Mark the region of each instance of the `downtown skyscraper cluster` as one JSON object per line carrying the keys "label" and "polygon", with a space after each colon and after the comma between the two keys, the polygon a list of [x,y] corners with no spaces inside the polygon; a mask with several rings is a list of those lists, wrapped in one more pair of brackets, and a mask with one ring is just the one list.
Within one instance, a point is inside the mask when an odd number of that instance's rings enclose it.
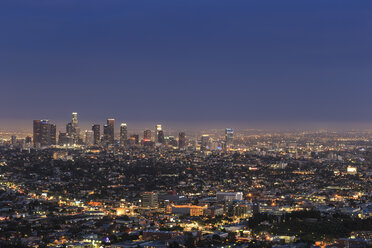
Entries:
{"label": "downtown skyscraper cluster", "polygon": [[[140,139],[140,134],[128,134],[128,127],[126,123],[121,123],[119,129],[119,136],[116,140],[115,133],[115,119],[111,118],[107,119],[105,125],[95,124],[91,125],[91,130],[86,130],[82,132],[79,124],[77,112],[73,112],[72,115],[71,121],[66,124],[65,131],[60,131],[57,137],[57,132],[56,125],[51,123],[47,120],[34,120],[33,129],[33,143],[35,148],[42,148],[57,145],[62,147],[85,146],[93,146],[105,148],[120,148],[138,146],[151,147],[168,145],[180,149],[186,149],[188,145],[185,132],[179,132],[177,139],[173,136],[165,136],[163,128],[161,124],[156,124],[153,132],[150,128],[143,131],[143,139]],[[203,135],[200,142],[202,151],[210,148],[210,140],[208,135]],[[226,135],[225,139],[226,147],[229,147],[233,138],[233,129],[226,129]]]}

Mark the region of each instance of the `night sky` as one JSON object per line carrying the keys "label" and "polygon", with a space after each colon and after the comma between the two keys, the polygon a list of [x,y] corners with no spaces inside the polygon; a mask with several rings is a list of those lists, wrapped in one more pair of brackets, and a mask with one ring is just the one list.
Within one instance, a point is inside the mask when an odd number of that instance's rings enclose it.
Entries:
{"label": "night sky", "polygon": [[372,121],[372,0],[314,0],[302,1],[270,0],[181,0],[100,0],[0,0],[0,117],[1,121],[14,120],[29,120],[45,118],[52,120],[69,120],[72,111],[78,111],[82,120],[96,122],[111,117],[121,121],[158,121],[197,122],[220,121],[253,122],[300,121],[365,122]]}

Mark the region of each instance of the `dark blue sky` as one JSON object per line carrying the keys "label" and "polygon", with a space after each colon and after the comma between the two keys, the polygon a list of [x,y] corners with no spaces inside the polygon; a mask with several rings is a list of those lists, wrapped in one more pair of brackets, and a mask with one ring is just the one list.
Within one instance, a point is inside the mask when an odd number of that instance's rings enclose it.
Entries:
{"label": "dark blue sky", "polygon": [[1,0],[0,5],[0,81],[1,87],[0,120],[27,120],[45,118],[54,120],[69,119],[72,111],[77,111],[85,121],[103,120],[108,117],[124,120],[149,121],[192,121],[225,120],[241,122],[260,121],[344,121],[363,122],[372,120],[372,1],[314,0],[303,1],[269,0],[157,0],[116,0]]}

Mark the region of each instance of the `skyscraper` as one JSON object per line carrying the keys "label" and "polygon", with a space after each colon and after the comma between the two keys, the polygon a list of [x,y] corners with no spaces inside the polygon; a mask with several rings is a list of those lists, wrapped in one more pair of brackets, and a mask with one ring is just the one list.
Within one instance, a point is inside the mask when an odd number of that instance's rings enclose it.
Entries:
{"label": "skyscraper", "polygon": [[41,138],[41,120],[34,120],[33,123],[33,137],[34,147],[38,147],[40,146]]}
{"label": "skyscraper", "polygon": [[67,123],[66,126],[66,131],[67,135],[71,136],[72,138],[74,134],[74,132],[73,128],[74,130],[72,123],[70,122],[71,123]]}
{"label": "skyscraper", "polygon": [[156,127],[156,131],[161,131],[162,129],[162,125],[161,124],[157,124]]}
{"label": "skyscraper", "polygon": [[86,130],[85,133],[85,144],[89,146],[93,145],[94,143],[94,132],[91,130]]}
{"label": "skyscraper", "polygon": [[147,141],[151,141],[151,130],[145,130],[144,133],[144,140]]}
{"label": "skyscraper", "polygon": [[158,140],[158,143],[163,144],[165,143],[164,134],[163,130],[160,130],[158,133],[158,138],[157,136]]}
{"label": "skyscraper", "polygon": [[93,134],[94,138],[94,145],[99,145],[100,143],[100,135],[101,137],[100,129],[100,125],[98,124],[94,124],[92,127]]}
{"label": "skyscraper", "polygon": [[77,144],[79,140],[80,136],[80,129],[78,126],[78,120],[77,115],[79,115],[75,112],[72,113],[72,118],[71,122],[66,125],[66,132],[73,140],[74,144]]}
{"label": "skyscraper", "polygon": [[125,145],[126,147],[126,143],[128,139],[127,132],[127,125],[126,123],[122,123],[120,126],[120,146],[124,147]]}
{"label": "skyscraper", "polygon": [[33,126],[34,146],[37,147],[43,147],[53,145],[57,144],[56,143],[56,125],[54,124],[50,124],[48,120],[34,120],[33,122]]}
{"label": "skyscraper", "polygon": [[79,144],[79,142],[82,142],[80,128],[79,126],[75,126],[74,130],[75,140],[75,144]]}
{"label": "skyscraper", "polygon": [[210,136],[206,134],[205,134],[201,136],[201,150],[205,150],[209,149],[209,146]]}
{"label": "skyscraper", "polygon": [[185,148],[186,144],[186,139],[185,132],[180,132],[179,135],[179,140],[178,145],[179,143],[179,149],[181,149]]}
{"label": "skyscraper", "polygon": [[234,132],[233,129],[229,128],[226,128],[225,131],[225,149],[229,149],[233,141],[234,136]]}
{"label": "skyscraper", "polygon": [[48,120],[42,120],[41,123],[41,131],[40,142],[41,146],[49,146],[51,143],[51,128],[49,123]]}
{"label": "skyscraper", "polygon": [[78,113],[74,112],[72,114],[72,122],[71,122],[74,127],[76,127],[78,125],[78,121],[77,114]]}
{"label": "skyscraper", "polygon": [[11,145],[14,145],[12,146],[16,145],[17,139],[18,138],[14,135],[12,135],[11,138]]}
{"label": "skyscraper", "polygon": [[50,124],[50,143],[51,145],[55,145],[57,144],[56,131],[56,125],[54,124]]}
{"label": "skyscraper", "polygon": [[162,131],[162,126],[161,124],[157,124],[155,128],[155,141],[156,143],[160,143],[159,140],[159,132]]}
{"label": "skyscraper", "polygon": [[104,140],[107,146],[109,144],[114,144],[114,128],[115,120],[113,119],[107,119],[107,123],[104,127]]}

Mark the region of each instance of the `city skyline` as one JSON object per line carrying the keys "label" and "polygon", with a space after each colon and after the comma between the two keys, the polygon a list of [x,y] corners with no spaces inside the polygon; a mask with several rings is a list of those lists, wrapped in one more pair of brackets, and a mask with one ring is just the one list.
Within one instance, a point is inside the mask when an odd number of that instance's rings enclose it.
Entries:
{"label": "city skyline", "polygon": [[[357,122],[352,120],[343,122],[335,121],[323,122],[315,121],[311,122],[283,120],[281,121],[250,121],[240,122],[229,120],[195,121],[176,121],[154,120],[143,121],[137,120],[120,119],[113,116],[100,119],[87,119],[83,112],[82,118],[79,111],[79,126],[82,131],[90,129],[92,125],[97,124],[101,125],[103,129],[103,125],[107,124],[107,119],[114,119],[116,122],[116,128],[115,135],[119,135],[120,124],[128,124],[131,128],[131,130],[136,132],[148,129],[152,130],[154,125],[160,123],[175,132],[185,130],[193,132],[206,132],[209,130],[223,129],[227,127],[233,127],[237,130],[258,130],[271,132],[272,131],[296,131],[300,130],[305,131],[324,130],[347,131],[349,130],[366,131],[372,130],[372,122]],[[0,131],[7,132],[32,132],[32,125],[30,125],[30,120],[0,120]],[[31,119],[45,120],[52,121],[57,127],[57,131],[65,130],[66,121],[71,120],[71,113],[66,111],[67,115],[66,119],[38,118]]]}
{"label": "city skyline", "polygon": [[[271,124],[263,123],[244,123],[218,122],[214,123],[206,122],[195,122],[190,124],[170,122],[161,122],[166,126],[168,130],[175,134],[181,131],[186,131],[189,133],[205,133],[218,131],[223,132],[226,127],[234,127],[235,130],[244,132],[248,131],[257,132],[276,132],[317,131],[327,130],[330,131],[359,131],[372,132],[372,123],[340,123],[336,122],[322,123],[303,123],[299,124],[287,123]],[[13,133],[18,133],[26,135],[28,134],[32,134],[32,121],[29,120],[21,126],[17,125],[17,121],[10,121],[8,125],[0,125],[0,132]],[[158,122],[153,121],[145,122],[137,122],[133,121],[128,123],[129,127],[129,133],[135,133],[142,134],[144,130],[152,129],[150,128]],[[93,124],[99,124],[102,128],[106,121],[107,120],[97,121],[98,122],[84,121],[80,122],[81,131],[90,130]],[[46,119],[56,125],[57,132],[65,130],[66,121],[55,121],[52,119]],[[115,136],[120,136],[120,124],[118,120],[118,125],[115,125]]]}

